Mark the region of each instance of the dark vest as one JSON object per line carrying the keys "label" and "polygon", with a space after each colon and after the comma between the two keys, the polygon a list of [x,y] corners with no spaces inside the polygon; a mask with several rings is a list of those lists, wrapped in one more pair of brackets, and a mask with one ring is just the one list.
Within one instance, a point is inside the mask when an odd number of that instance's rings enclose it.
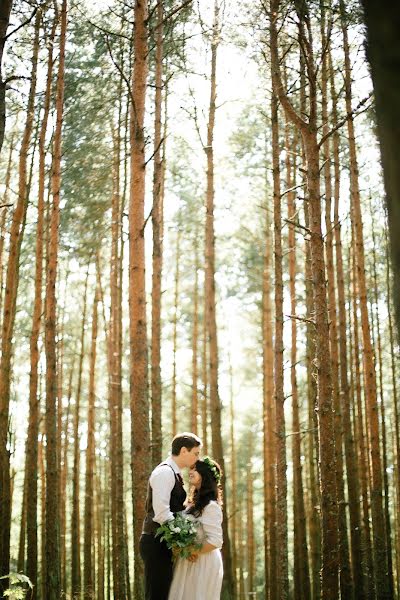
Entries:
{"label": "dark vest", "polygon": [[[172,469],[175,479],[175,484],[171,492],[170,499],[170,510],[174,513],[184,510],[184,502],[186,499],[186,493],[183,487],[183,483],[182,482],[171,466],[166,463],[162,463],[162,464]],[[160,524],[154,521],[154,511],[152,501],[152,489],[148,481],[146,504],[146,513],[143,525],[142,533],[147,534],[154,535]]]}

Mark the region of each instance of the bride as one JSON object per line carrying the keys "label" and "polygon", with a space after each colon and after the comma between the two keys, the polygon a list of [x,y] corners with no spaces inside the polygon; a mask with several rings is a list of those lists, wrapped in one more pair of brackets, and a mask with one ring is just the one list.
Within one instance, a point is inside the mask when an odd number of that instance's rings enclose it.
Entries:
{"label": "bride", "polygon": [[221,476],[221,470],[218,464],[206,456],[203,460],[198,460],[190,471],[189,480],[194,489],[185,512],[189,519],[192,519],[198,523],[198,540],[202,547],[188,559],[178,558],[175,567],[168,600],[219,600],[220,596],[223,576],[223,567],[220,549],[222,545],[222,497],[220,484]]}

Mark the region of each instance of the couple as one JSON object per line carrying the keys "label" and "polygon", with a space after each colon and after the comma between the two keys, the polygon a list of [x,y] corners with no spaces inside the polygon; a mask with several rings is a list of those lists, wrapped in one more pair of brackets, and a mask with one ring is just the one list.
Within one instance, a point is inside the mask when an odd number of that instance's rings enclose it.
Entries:
{"label": "couple", "polygon": [[[223,569],[220,549],[222,545],[222,515],[220,481],[221,473],[219,465],[210,459],[200,460],[201,441],[194,433],[184,433],[176,435],[172,442],[171,456],[154,469],[149,479],[146,506],[146,511],[140,543],[140,550],[145,569],[145,600],[219,600],[222,585]],[[159,537],[154,537],[159,525],[173,518],[180,511],[198,523],[198,540],[201,547],[193,552],[189,559],[178,558],[173,567],[172,552]],[[188,501],[180,470],[184,468],[189,468],[189,480],[192,488]]]}

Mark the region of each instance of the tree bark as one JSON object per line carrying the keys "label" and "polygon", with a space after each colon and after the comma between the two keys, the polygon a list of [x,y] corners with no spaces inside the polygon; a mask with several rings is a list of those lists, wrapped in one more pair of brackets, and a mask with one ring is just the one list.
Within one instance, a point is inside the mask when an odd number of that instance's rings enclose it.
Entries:
{"label": "tree bark", "polygon": [[[365,21],[367,26],[367,56],[370,63],[375,95],[375,104],[379,139],[380,143],[384,175],[393,267],[394,272],[400,272],[400,172],[398,168],[397,151],[400,141],[400,133],[399,128],[393,125],[397,120],[398,107],[400,103],[400,59],[398,33],[400,26],[400,6],[389,4],[383,6],[379,0],[363,0]],[[397,333],[400,340],[400,281],[397,276],[394,285],[393,294],[397,326]]]}
{"label": "tree bark", "polygon": [[[353,117],[347,120],[350,166],[350,192],[354,223],[358,289],[360,304],[366,401],[368,409],[368,416],[372,473],[371,510],[373,529],[373,546],[376,592],[380,600],[390,598],[390,589],[387,574],[387,550],[385,540],[385,528],[382,501],[382,465],[380,447],[380,439],[375,368],[368,313],[365,274],[365,267],[363,225],[358,177],[358,166]],[[344,1],[340,0],[341,17],[345,66],[345,90],[346,110],[350,114],[352,95],[350,54],[346,22],[346,17]]]}
{"label": "tree bark", "polygon": [[[135,0],[134,13],[135,28],[134,39],[134,65],[132,79],[132,98],[130,127],[131,139],[131,171],[129,221],[129,301],[130,333],[131,413],[132,417],[131,446],[132,488],[134,531],[134,555],[139,558],[139,541],[145,510],[146,486],[151,462],[150,457],[148,381],[145,275],[144,214],[145,186],[145,146],[144,123],[146,90],[148,70],[148,4],[147,0]],[[135,600],[143,599],[143,566],[141,560],[135,560],[134,589]]]}
{"label": "tree bark", "polygon": [[0,6],[0,154],[4,140],[6,121],[6,104],[5,100],[6,90],[6,80],[3,79],[3,74],[2,70],[3,64],[4,47],[5,47],[7,31],[12,7],[12,0],[3,0]]}
{"label": "tree bark", "polygon": [[47,267],[45,315],[46,390],[46,552],[46,600],[59,600],[61,593],[60,551],[59,526],[59,493],[57,445],[57,378],[56,355],[56,287],[58,256],[59,236],[60,203],[62,126],[63,120],[64,94],[65,53],[67,22],[67,0],[63,0],[61,13],[60,49],[56,93],[56,123],[53,148],[53,159],[51,183],[52,199]]}
{"label": "tree bark", "polygon": [[264,261],[262,291],[262,325],[263,343],[262,347],[263,357],[263,446],[264,468],[264,556],[266,597],[273,600],[277,597],[276,580],[276,534],[275,523],[276,519],[275,512],[275,457],[276,453],[275,446],[275,415],[273,398],[274,380],[274,356],[272,322],[272,305],[271,301],[272,293],[271,278],[272,260],[269,206],[266,204],[266,213],[264,249]]}
{"label": "tree bark", "polygon": [[161,293],[163,254],[163,241],[162,237],[163,223],[163,180],[164,174],[162,150],[162,100],[163,78],[163,37],[164,1],[160,0],[157,5],[157,26],[155,30],[156,49],[155,80],[155,106],[154,129],[154,158],[152,219],[153,233],[153,250],[152,291],[151,368],[151,385],[152,431],[151,441],[152,447],[152,466],[154,467],[162,461],[162,404],[161,359]]}
{"label": "tree bark", "polygon": [[[14,211],[11,226],[3,312],[1,346],[0,377],[0,573],[9,574],[11,507],[10,473],[9,424],[9,413],[11,378],[11,366],[17,297],[19,281],[20,253],[29,195],[28,176],[28,154],[33,127],[39,46],[39,35],[41,19],[41,11],[37,12],[35,23],[35,32],[33,45],[31,78],[27,106],[26,118],[19,158],[19,176],[17,201]],[[7,580],[0,580],[0,592],[7,587]],[[7,10],[8,1],[1,7]],[[0,41],[0,48],[1,54],[3,49]],[[5,23],[0,21],[2,28]]]}
{"label": "tree bark", "polygon": [[322,537],[321,595],[323,600],[335,600],[338,594],[338,514],[336,494],[336,471],[335,442],[333,416],[332,380],[325,275],[324,244],[321,227],[319,148],[317,137],[317,102],[316,71],[314,61],[311,31],[306,3],[302,2],[296,7],[299,24],[300,41],[306,60],[308,74],[310,111],[308,122],[296,113],[284,89],[280,72],[278,49],[278,36],[276,22],[281,0],[271,0],[271,21],[270,34],[272,65],[272,75],[276,92],[287,116],[301,133],[303,139],[307,163],[307,179],[310,220],[310,242],[316,334],[316,355],[318,378],[318,410]]}
{"label": "tree bark", "polygon": [[71,592],[73,598],[77,597],[80,598],[81,592],[81,520],[80,516],[81,512],[80,505],[80,437],[79,433],[80,417],[80,411],[82,388],[83,365],[85,356],[85,334],[87,318],[87,296],[89,273],[89,266],[88,264],[86,275],[84,289],[80,341],[80,348],[78,368],[78,380],[75,401],[73,425],[73,437],[74,441],[73,452],[72,496],[71,527]]}
{"label": "tree bark", "polygon": [[93,306],[92,323],[92,332],[90,356],[89,390],[88,401],[88,414],[87,423],[88,425],[86,459],[85,492],[84,519],[84,598],[88,600],[94,598],[95,584],[93,577],[93,562],[92,558],[94,543],[94,514],[93,510],[94,498],[95,439],[95,398],[96,390],[95,381],[97,342],[98,320],[98,304],[99,298],[98,289],[96,288]]}

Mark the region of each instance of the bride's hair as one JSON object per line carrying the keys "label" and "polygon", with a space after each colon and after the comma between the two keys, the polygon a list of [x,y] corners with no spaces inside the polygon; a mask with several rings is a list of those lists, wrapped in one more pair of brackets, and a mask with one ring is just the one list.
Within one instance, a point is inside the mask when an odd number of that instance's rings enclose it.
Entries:
{"label": "bride's hair", "polygon": [[[202,460],[198,460],[193,467],[201,476],[202,480],[200,488],[193,491],[190,496],[189,501],[192,505],[188,510],[188,514],[192,514],[196,517],[199,517],[202,513],[205,507],[213,500],[222,505],[222,490],[219,482],[218,483],[215,475],[209,464],[211,462],[208,458],[208,463]],[[219,475],[218,479],[220,480],[222,476],[222,471],[218,463],[214,461],[212,461],[213,468]]]}

